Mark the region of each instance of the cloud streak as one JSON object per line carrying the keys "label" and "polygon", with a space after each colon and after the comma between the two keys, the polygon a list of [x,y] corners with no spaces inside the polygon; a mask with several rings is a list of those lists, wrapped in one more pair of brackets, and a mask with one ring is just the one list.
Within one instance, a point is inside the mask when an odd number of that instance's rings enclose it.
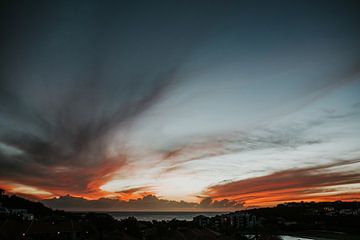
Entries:
{"label": "cloud streak", "polygon": [[[251,206],[255,205],[260,206],[272,205],[276,203],[291,201],[311,201],[354,200],[360,200],[360,192],[355,190],[345,192],[342,188],[356,184],[360,184],[360,179],[359,166],[360,160],[344,160],[327,164],[304,168],[283,170],[268,175],[230,182],[209,187],[204,193],[205,194],[215,199],[221,199],[226,198],[244,202],[246,206]],[[345,167],[347,169],[340,169]]]}

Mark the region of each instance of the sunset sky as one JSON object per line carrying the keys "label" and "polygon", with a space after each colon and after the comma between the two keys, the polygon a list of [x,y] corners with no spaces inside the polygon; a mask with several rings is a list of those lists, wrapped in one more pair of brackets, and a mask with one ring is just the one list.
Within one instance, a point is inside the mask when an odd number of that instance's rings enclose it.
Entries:
{"label": "sunset sky", "polygon": [[50,206],[67,209],[84,209],[101,208],[155,210],[221,210],[260,206],[270,206],[287,201],[345,201],[360,200],[360,6],[358,1],[96,1],[16,1],[4,0],[0,8],[0,188],[31,199],[42,200]]}

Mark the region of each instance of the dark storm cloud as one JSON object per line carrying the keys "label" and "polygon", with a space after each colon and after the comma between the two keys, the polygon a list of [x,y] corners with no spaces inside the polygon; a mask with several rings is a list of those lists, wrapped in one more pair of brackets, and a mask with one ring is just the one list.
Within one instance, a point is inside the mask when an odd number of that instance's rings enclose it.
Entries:
{"label": "dark storm cloud", "polygon": [[82,2],[65,1],[49,2],[6,1],[1,4],[1,29],[0,118],[0,179],[37,187],[55,193],[67,192],[82,193],[98,192],[100,185],[111,178],[111,174],[126,164],[126,153],[123,145],[124,141],[118,140],[116,148],[109,155],[109,145],[115,134],[124,130],[134,118],[154,104],[169,87],[174,84],[177,71],[183,64],[191,50],[200,41],[201,31],[193,32],[193,28],[188,28],[196,18],[195,11],[189,11],[187,15],[176,16],[167,13],[176,9],[166,4],[161,10],[149,3],[136,6],[129,3],[92,1]]}

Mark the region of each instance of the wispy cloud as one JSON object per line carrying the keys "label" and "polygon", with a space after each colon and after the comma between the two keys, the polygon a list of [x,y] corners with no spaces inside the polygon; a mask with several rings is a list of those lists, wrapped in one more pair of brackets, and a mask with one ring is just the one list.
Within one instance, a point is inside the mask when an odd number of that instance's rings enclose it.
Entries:
{"label": "wispy cloud", "polygon": [[246,132],[236,132],[229,134],[219,134],[215,136],[201,137],[186,144],[175,145],[167,150],[161,150],[159,151],[165,162],[169,163],[169,167],[164,170],[166,172],[172,171],[181,168],[182,163],[190,161],[203,160],[212,157],[230,155],[228,154],[242,153],[269,149],[273,149],[279,151],[286,149],[294,149],[306,146],[320,144],[328,140],[322,137],[324,136],[308,136],[304,134],[312,128],[317,127],[325,122],[323,118],[316,121],[312,120],[296,126],[282,125],[274,127],[269,126],[256,129],[252,129]]}
{"label": "wispy cloud", "polygon": [[243,202],[248,206],[255,205],[272,205],[276,203],[288,201],[311,200],[317,201],[336,200],[360,200],[360,191],[352,189],[352,191],[343,191],[343,188],[358,184],[356,188],[358,189],[360,182],[359,164],[360,160],[343,160],[327,164],[304,168],[290,169],[273,173],[268,175],[220,184],[209,187],[204,193],[212,198],[219,199],[227,198]]}

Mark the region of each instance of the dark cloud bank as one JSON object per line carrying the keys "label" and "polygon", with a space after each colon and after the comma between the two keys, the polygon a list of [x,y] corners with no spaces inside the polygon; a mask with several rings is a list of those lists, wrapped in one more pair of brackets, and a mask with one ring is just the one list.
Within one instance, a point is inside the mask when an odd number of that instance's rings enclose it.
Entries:
{"label": "dark cloud bank", "polygon": [[227,211],[230,209],[240,209],[243,207],[242,203],[225,199],[220,201],[214,200],[208,197],[201,200],[200,203],[196,203],[181,201],[172,201],[159,198],[153,195],[143,196],[145,197],[133,200],[125,201],[115,199],[103,198],[96,200],[89,200],[82,198],[70,196],[70,195],[41,201],[46,205],[54,209],[75,210],[84,210],[125,211],[133,210],[140,211],[175,211],[180,210],[184,211],[189,210],[193,211],[210,210],[218,211],[226,209]]}

